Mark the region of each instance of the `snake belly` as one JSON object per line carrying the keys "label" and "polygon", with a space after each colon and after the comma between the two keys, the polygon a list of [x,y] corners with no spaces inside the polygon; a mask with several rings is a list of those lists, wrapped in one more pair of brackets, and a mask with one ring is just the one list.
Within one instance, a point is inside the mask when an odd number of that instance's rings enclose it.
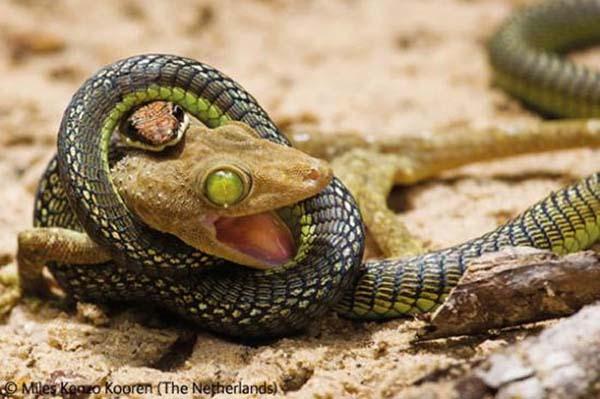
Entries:
{"label": "snake belly", "polygon": [[[504,225],[480,237],[450,248],[409,258],[360,262],[364,237],[356,206],[342,185],[335,180],[322,194],[301,204],[302,211],[321,218],[314,229],[314,241],[325,240],[311,247],[313,258],[273,272],[246,271],[236,266],[209,272],[196,271],[199,261],[216,262],[185,247],[173,252],[169,265],[139,262],[134,253],[145,261],[156,243],[156,254],[165,249],[164,239],[176,242],[175,238],[162,235],[148,238],[149,231],[131,215],[128,222],[138,236],[131,236],[122,220],[123,206],[116,197],[109,202],[81,204],[89,191],[98,200],[113,196],[110,187],[85,186],[87,181],[98,183],[98,172],[108,182],[107,162],[98,148],[105,146],[107,133],[125,111],[117,109],[122,98],[104,99],[118,87],[124,92],[135,92],[148,83],[145,73],[152,72],[152,82],[170,87],[188,87],[189,78],[178,77],[181,68],[162,59],[181,60],[172,56],[136,56],[106,68],[98,74],[109,81],[106,88],[92,76],[88,92],[75,97],[66,112],[61,133],[68,132],[69,120],[86,121],[89,132],[82,137],[93,136],[95,141],[65,134],[68,145],[59,146],[58,162],[51,163],[40,185],[35,212],[36,226],[71,224],[63,227],[84,228],[93,238],[113,249],[116,261],[100,266],[52,265],[52,271],[61,285],[76,298],[95,301],[116,300],[149,300],[170,309],[208,329],[235,336],[264,336],[285,334],[300,328],[330,305],[347,317],[374,319],[431,311],[441,304],[472,259],[505,246],[525,245],[565,253],[587,248],[600,237],[600,177],[598,173],[554,193]],[[569,18],[594,11],[596,19],[600,17],[598,1],[556,1],[531,8],[512,18],[490,42],[490,59],[499,85],[531,105],[554,115],[593,116],[598,108],[599,79],[590,71],[583,80],[582,70],[545,51],[565,49],[571,42],[562,41],[557,47],[538,47],[509,32],[547,31],[545,38],[563,38],[556,17]],[[247,122],[267,138],[287,143],[263,111],[244,90],[244,94],[217,104],[222,113],[212,112],[214,122],[226,114]],[[64,156],[71,152],[72,145],[79,145],[74,154],[95,154],[97,170],[83,177]],[[89,116],[77,114],[78,102],[91,96],[104,110]],[[583,26],[594,18],[582,18],[579,33],[571,38],[579,44],[587,32],[596,32],[598,27]],[[147,65],[158,59],[156,66],[130,77],[132,59]],[[209,93],[208,104],[218,102],[220,98],[213,88],[192,87],[192,93]],[[142,100],[166,99],[171,101],[178,97],[158,89]],[[252,103],[250,111],[238,110],[237,99]],[[551,59],[553,67],[547,70],[540,67],[547,59]],[[191,113],[202,116],[195,108],[181,104]],[[227,86],[240,90],[238,85],[228,80]],[[102,232],[107,223],[116,230]],[[128,244],[137,249],[124,254]],[[160,79],[163,67],[169,79]],[[583,86],[584,91],[562,89]],[[109,222],[105,215],[113,215],[115,222]],[[119,237],[134,241],[116,240],[113,231]],[[104,141],[98,133],[104,127]]]}
{"label": "snake belly", "polygon": [[335,303],[355,278],[364,248],[364,235],[358,208],[344,186],[336,178],[318,195],[301,202],[286,210],[296,219],[299,249],[293,260],[276,269],[260,271],[232,264],[200,252],[186,245],[174,236],[152,231],[128,211],[110,181],[109,141],[119,120],[136,106],[156,100],[167,100],[179,105],[209,127],[216,127],[230,120],[239,120],[254,128],[263,138],[289,146],[286,139],[252,97],[236,83],[211,67],[190,59],[169,55],[151,54],[127,58],[101,69],[78,90],[65,112],[59,133],[57,156],[49,165],[39,187],[34,214],[35,227],[65,227],[84,231],[93,239],[111,251],[114,261],[100,265],[50,265],[50,269],[62,288],[76,299],[95,301],[135,300],[155,302],[193,320],[205,328],[232,336],[270,336],[286,334],[300,329]]}

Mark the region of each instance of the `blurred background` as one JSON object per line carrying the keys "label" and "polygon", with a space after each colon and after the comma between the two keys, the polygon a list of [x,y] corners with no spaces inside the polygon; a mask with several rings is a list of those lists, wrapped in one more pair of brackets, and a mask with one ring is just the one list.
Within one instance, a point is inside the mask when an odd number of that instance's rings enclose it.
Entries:
{"label": "blurred background", "polygon": [[[201,60],[230,75],[250,91],[283,129],[311,128],[332,132],[349,129],[376,135],[396,135],[429,130],[494,124],[536,118],[499,90],[492,88],[485,52],[485,41],[512,9],[526,2],[503,0],[468,1],[452,0],[405,0],[401,1],[315,0],[306,1],[114,0],[84,2],[73,0],[5,0],[0,2],[0,174],[3,184],[0,193],[0,259],[12,259],[15,232],[30,225],[32,197],[38,179],[55,148],[56,133],[64,109],[78,86],[100,67],[121,58],[147,52],[173,53]],[[427,207],[439,194],[451,199],[457,188],[433,184],[434,190],[420,186],[413,192],[420,209],[406,208],[409,224],[412,220],[416,232],[434,246],[448,245],[492,228],[499,220],[484,214],[499,204],[479,204],[483,217],[465,221],[461,211]],[[579,152],[576,158],[552,155],[531,161],[502,163],[500,169],[521,172],[544,165],[585,173],[588,154]],[[501,219],[529,204],[530,197],[521,195],[523,203],[504,203]],[[576,54],[580,61],[600,66],[600,54],[594,50]],[[432,212],[448,222],[451,229],[427,229]],[[458,197],[456,204],[489,195],[475,192]],[[556,183],[545,182],[531,196],[540,196]],[[438,193],[441,188],[452,193]]]}
{"label": "blurred background", "polygon": [[191,57],[212,65],[234,78],[253,94],[274,119],[284,128],[294,128],[300,125],[332,131],[348,129],[395,135],[422,129],[486,122],[503,116],[515,106],[504,95],[488,90],[488,72],[483,45],[494,26],[505,17],[514,4],[508,1],[356,1],[352,0],[322,1],[202,1],[112,0],[85,2],[74,0],[5,0],[0,2],[0,172],[2,178],[0,224],[0,253],[5,259],[13,254],[15,232],[29,225],[33,191],[47,161],[54,151],[57,130],[64,109],[78,86],[101,66],[134,54],[152,52],[172,53]]}

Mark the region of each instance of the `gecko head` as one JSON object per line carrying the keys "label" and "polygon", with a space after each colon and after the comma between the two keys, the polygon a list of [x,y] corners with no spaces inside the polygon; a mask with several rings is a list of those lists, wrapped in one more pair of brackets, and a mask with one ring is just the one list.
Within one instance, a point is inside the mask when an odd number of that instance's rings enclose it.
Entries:
{"label": "gecko head", "polygon": [[264,269],[284,264],[295,256],[298,240],[289,220],[289,207],[320,192],[331,181],[332,171],[328,164],[293,148],[274,143],[262,138],[250,127],[240,122],[231,122],[215,129],[208,129],[193,120],[180,143],[160,152],[133,150],[112,167],[113,183],[127,206],[151,228],[174,235],[198,250],[247,266]]}

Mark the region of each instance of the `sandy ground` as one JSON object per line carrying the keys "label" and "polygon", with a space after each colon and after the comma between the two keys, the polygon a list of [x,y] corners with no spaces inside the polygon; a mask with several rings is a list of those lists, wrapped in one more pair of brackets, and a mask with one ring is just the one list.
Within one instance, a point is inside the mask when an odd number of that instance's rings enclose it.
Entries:
{"label": "sandy ground", "polygon": [[[125,1],[79,2],[74,0],[0,1],[0,156],[0,261],[5,265],[14,259],[16,232],[30,226],[33,195],[39,177],[55,149],[56,132],[64,108],[80,83],[100,66],[136,53],[165,52],[190,56],[218,67],[243,84],[279,123],[291,128],[308,123],[322,130],[354,129],[389,136],[436,128],[485,125],[536,118],[504,94],[491,87],[484,51],[485,39],[519,1],[393,1],[363,2],[350,0],[293,2],[279,1]],[[333,313],[300,336],[249,346],[206,334],[161,313],[129,308],[108,310],[107,319],[82,306],[76,310],[30,301],[16,307],[5,324],[0,324],[1,381],[71,381],[82,384],[175,382],[181,384],[276,384],[277,395],[295,397],[445,397],[444,392],[432,389],[430,383],[456,374],[482,356],[527,334],[529,330],[520,330],[490,338],[442,341],[419,346],[411,343],[420,321],[402,320],[383,323],[360,323],[338,319]],[[454,244],[488,231],[569,180],[597,170],[600,152],[589,149],[538,155],[467,167],[447,177],[400,190],[407,225],[433,249]],[[580,55],[581,61],[599,65],[597,50]]]}

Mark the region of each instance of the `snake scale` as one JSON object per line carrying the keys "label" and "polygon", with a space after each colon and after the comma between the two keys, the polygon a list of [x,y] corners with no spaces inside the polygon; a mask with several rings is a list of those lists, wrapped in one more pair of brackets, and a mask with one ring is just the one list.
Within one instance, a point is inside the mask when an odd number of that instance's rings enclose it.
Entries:
{"label": "snake scale", "polygon": [[[450,248],[408,258],[367,261],[363,264],[364,232],[356,204],[341,182],[336,179],[321,193],[290,208],[301,228],[300,249],[292,262],[272,270],[250,270],[198,252],[172,236],[152,231],[127,210],[110,182],[109,155],[110,136],[121,118],[137,106],[157,99],[174,102],[211,128],[232,120],[244,121],[264,138],[289,146],[289,142],[255,100],[237,83],[211,67],[187,58],[157,54],[130,57],[105,67],[83,84],[66,109],[59,133],[57,156],[51,161],[39,185],[34,214],[35,227],[56,226],[87,232],[94,240],[109,249],[115,261],[99,265],[48,265],[60,285],[76,299],[96,301],[149,301],[169,309],[207,329],[228,335],[245,337],[283,335],[300,329],[331,307],[347,317],[375,319],[429,311],[441,304],[473,258],[505,246],[525,245],[565,253],[589,247],[600,235],[600,172],[548,196],[508,223],[478,238]],[[527,9],[513,16],[490,41],[490,59],[498,85],[533,106],[552,115],[588,117],[600,115],[600,75],[566,61],[554,53],[600,38],[600,0],[556,0]]]}

